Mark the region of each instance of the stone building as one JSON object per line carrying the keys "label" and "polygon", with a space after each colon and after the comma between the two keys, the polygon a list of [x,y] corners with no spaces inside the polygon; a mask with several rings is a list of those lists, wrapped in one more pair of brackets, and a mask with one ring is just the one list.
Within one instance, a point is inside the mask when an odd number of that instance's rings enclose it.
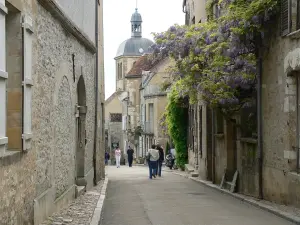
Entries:
{"label": "stone building", "polygon": [[[138,143],[138,140],[136,143],[134,136],[134,131],[140,126],[139,111],[140,107],[139,98],[139,88],[141,80],[141,74],[139,75],[134,74],[132,69],[135,65],[140,56],[149,52],[149,47],[154,43],[150,40],[142,37],[142,19],[141,15],[136,8],[131,17],[131,24],[130,29],[131,33],[131,37],[120,44],[118,48],[117,53],[115,58],[116,64],[116,90],[119,94],[114,97],[118,98],[121,103],[122,107],[122,117],[123,143],[122,145],[125,152],[129,145],[135,150]],[[107,111],[112,113],[114,111]]]}
{"label": "stone building", "polygon": [[262,65],[261,82],[261,102],[259,114],[260,120],[258,124],[261,131],[261,139],[258,139],[257,152],[262,158],[262,164],[260,170],[260,187],[262,194],[265,199],[287,204],[293,204],[300,208],[300,194],[299,190],[300,184],[299,164],[300,160],[300,156],[299,152],[300,146],[299,130],[300,125],[299,90],[300,85],[299,78],[299,57],[300,53],[299,26],[299,10],[297,10],[298,5],[295,1],[289,0],[282,3],[281,20],[276,21],[278,26],[274,26],[272,34],[270,38],[270,48],[262,54],[261,61]]}
{"label": "stone building", "polygon": [[114,151],[113,151],[116,147],[120,147],[120,149],[124,149],[123,135],[122,128],[122,105],[118,97],[121,93],[117,91],[117,92],[113,93],[105,102],[105,129],[107,133],[107,144],[106,149],[110,154],[111,157],[114,157]]}
{"label": "stone building", "polygon": [[[218,110],[212,110],[206,107],[200,101],[195,105],[190,107],[189,143],[192,147],[189,151],[189,167],[198,172],[202,179],[206,179],[218,184],[222,183],[223,177],[230,182],[234,177],[235,172],[237,172],[236,189],[240,193],[276,202],[282,204],[287,204],[300,207],[299,193],[300,182],[299,167],[300,163],[299,113],[300,109],[299,105],[299,83],[300,51],[298,11],[293,0],[283,1],[281,16],[272,26],[272,37],[269,37],[269,48],[261,50],[261,56],[259,60],[262,69],[258,76],[258,82],[257,109],[248,109],[247,113],[242,111],[233,116],[230,120],[224,118]],[[193,18],[192,12],[188,11],[188,18]],[[184,5],[191,2],[187,0]],[[252,118],[248,118],[251,113]],[[193,153],[197,151],[197,155]]]}
{"label": "stone building", "polygon": [[141,101],[140,108],[141,108],[140,113],[141,122],[142,134],[139,139],[139,150],[138,157],[144,157],[149,148],[151,148],[151,144],[160,144],[164,149],[168,140],[168,136],[164,133],[161,127],[160,123],[166,107],[167,105],[167,92],[162,90],[162,86],[165,82],[169,82],[169,74],[167,70],[170,66],[170,59],[166,59],[153,66],[150,63],[150,68],[147,70],[141,71],[143,75],[142,78],[140,96]]}
{"label": "stone building", "polygon": [[22,225],[27,224],[39,224],[49,215],[73,200],[78,190],[90,188],[104,177],[104,114],[104,89],[103,48],[102,1],[88,0],[83,2],[59,0],[0,0],[0,7],[0,70],[0,172],[2,179],[0,187],[0,220],[2,224]]}

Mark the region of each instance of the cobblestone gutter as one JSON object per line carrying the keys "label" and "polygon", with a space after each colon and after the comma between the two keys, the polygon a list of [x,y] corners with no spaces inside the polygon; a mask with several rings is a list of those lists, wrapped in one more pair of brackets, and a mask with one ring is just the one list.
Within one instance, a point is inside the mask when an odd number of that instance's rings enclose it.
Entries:
{"label": "cobblestone gutter", "polygon": [[91,222],[94,215],[94,212],[97,207],[98,201],[100,198],[101,194],[103,194],[102,189],[108,183],[102,180],[98,185],[76,199],[75,199],[73,203],[66,208],[59,211],[59,212],[55,213],[44,222],[39,225],[90,225]]}

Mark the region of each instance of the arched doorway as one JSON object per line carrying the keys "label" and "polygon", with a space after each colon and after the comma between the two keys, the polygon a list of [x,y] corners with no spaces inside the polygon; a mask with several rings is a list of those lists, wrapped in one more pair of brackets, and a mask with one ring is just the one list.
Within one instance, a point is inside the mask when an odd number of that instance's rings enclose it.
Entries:
{"label": "arched doorway", "polygon": [[[86,137],[86,115],[87,111],[86,102],[86,91],[83,77],[82,75],[79,79],[77,86],[77,122],[76,120],[77,126],[77,137],[76,158],[76,168],[77,180],[76,178],[77,183],[82,183],[81,178],[84,178],[85,174],[85,148],[87,140]],[[83,185],[81,184],[76,184],[79,185]]]}

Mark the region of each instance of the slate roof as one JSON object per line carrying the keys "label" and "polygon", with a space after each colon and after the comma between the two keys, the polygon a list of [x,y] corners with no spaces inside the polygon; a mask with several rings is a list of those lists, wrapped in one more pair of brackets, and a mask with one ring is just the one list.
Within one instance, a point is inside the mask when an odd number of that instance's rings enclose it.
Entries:
{"label": "slate roof", "polygon": [[130,38],[121,43],[119,47],[117,52],[116,57],[123,56],[141,56],[141,55],[149,53],[149,48],[153,43],[152,41],[146,38],[138,37],[133,37],[131,38]]}

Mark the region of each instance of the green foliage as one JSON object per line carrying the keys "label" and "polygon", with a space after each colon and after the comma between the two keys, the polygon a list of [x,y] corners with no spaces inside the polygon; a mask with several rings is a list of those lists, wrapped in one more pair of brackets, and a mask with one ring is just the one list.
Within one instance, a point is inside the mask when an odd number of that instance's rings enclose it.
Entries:
{"label": "green foliage", "polygon": [[[264,38],[264,27],[270,22],[270,18],[278,11],[278,0],[223,0],[217,1],[213,0],[209,0],[206,7],[207,13],[210,16],[208,22],[198,24],[190,26],[181,26],[175,25],[171,27],[167,31],[155,35],[156,44],[152,46],[154,52],[152,56],[153,60],[160,60],[165,57],[169,57],[175,60],[172,77],[174,78],[173,85],[177,85],[179,96],[188,96],[192,103],[201,98],[209,105],[213,107],[221,107],[223,111],[236,111],[243,107],[249,107],[249,105],[253,105],[256,87],[256,73],[257,51],[262,47],[256,45],[258,39]],[[212,7],[216,4],[220,6],[222,14],[219,18],[214,18]]]}
{"label": "green foliage", "polygon": [[166,144],[165,151],[166,156],[170,151],[170,145],[168,141]]}
{"label": "green foliage", "polygon": [[188,116],[187,113],[187,109],[185,100],[179,97],[177,92],[175,88],[172,89],[168,96],[168,104],[166,108],[166,122],[168,129],[169,134],[173,141],[175,146],[176,154],[176,162],[178,167],[183,168],[186,163],[188,158],[187,147],[187,127],[188,125],[187,120]]}

